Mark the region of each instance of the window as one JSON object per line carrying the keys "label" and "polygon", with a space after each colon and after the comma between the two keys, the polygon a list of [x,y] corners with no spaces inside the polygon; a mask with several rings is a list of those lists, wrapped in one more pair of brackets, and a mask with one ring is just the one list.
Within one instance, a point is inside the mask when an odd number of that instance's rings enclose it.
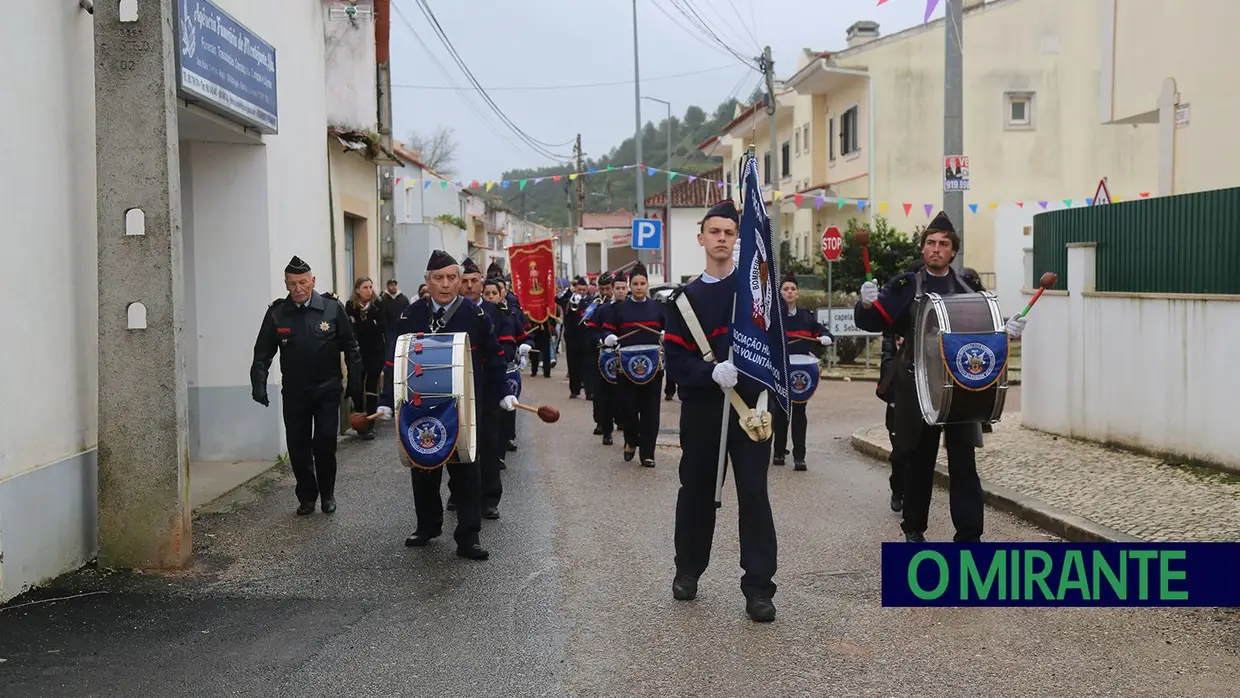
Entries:
{"label": "window", "polygon": [[801,141],[801,131],[799,127],[795,134],[795,149],[798,156],[800,155],[802,150]]}
{"label": "window", "polygon": [[859,151],[858,126],[858,107],[854,106],[845,111],[841,118],[839,140],[840,138],[840,151],[842,155],[848,155],[853,153]]}
{"label": "window", "polygon": [[807,122],[802,129],[803,133],[802,142],[802,146],[806,154],[810,154],[810,126]]}
{"label": "window", "polygon": [[790,163],[791,155],[791,147],[790,142],[784,141],[781,147],[780,163],[781,169],[781,178],[785,179],[791,177],[791,167]]}
{"label": "window", "polygon": [[771,184],[771,162],[770,151],[764,153],[763,168],[764,180],[764,184],[768,185]]}
{"label": "window", "polygon": [[834,117],[830,117],[829,120],[828,136],[829,148],[829,160],[834,161],[836,157],[835,141],[831,136],[835,131],[835,121]]}
{"label": "window", "polygon": [[1034,93],[1028,92],[1010,92],[1005,94],[1004,104],[1005,112],[1005,130],[1032,130],[1034,126]]}

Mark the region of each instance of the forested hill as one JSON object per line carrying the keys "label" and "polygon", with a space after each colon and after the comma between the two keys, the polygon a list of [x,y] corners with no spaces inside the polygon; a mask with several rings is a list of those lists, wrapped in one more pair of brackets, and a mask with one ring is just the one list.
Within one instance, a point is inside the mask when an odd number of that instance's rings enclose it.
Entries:
{"label": "forested hill", "polygon": [[[690,106],[682,117],[672,116],[672,171],[699,174],[722,164],[720,157],[709,158],[695,149],[697,145],[710,136],[719,134],[721,128],[732,120],[738,100],[730,99],[718,105],[709,115],[699,106]],[[544,182],[521,191],[515,186],[501,192],[496,187],[491,193],[498,194],[506,207],[519,214],[527,213],[531,220],[553,227],[570,227],[574,222],[576,203],[576,183],[564,178],[560,183]],[[636,176],[632,169],[597,174],[580,178],[584,183],[584,211],[589,212],[604,212],[622,208],[632,211],[636,205]],[[643,159],[650,167],[667,168],[667,133],[668,121],[666,117],[657,124],[648,121],[644,126],[642,141]],[[585,169],[630,165],[636,163],[636,145],[631,136],[602,156],[585,158]],[[566,164],[533,169],[505,170],[501,179],[512,181],[564,174],[577,169]],[[646,178],[644,195],[648,197],[666,187],[664,174]],[[586,154],[603,152],[598,144],[582,143]],[[565,191],[571,186],[571,198]]]}

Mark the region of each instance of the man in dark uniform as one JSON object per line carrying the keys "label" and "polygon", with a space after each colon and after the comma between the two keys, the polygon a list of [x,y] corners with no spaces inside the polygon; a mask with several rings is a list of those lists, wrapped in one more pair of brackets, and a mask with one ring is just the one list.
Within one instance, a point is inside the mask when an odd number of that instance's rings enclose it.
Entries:
{"label": "man in dark uniform", "polygon": [[264,315],[255,345],[251,371],[252,399],[268,407],[267,381],[271,363],[278,350],[283,381],[281,396],[289,459],[297,482],[298,516],[311,514],[320,498],[322,511],[330,514],[336,510],[334,491],[337,469],[336,455],[342,388],[340,353],[344,353],[348,368],[348,394],[356,410],[363,407],[362,357],[344,306],[330,294],[320,294],[314,291],[315,278],[309,265],[295,255],[286,266],[284,276],[288,296],[274,301]]}
{"label": "man in dark uniform", "polygon": [[[682,406],[680,413],[681,458],[679,471],[681,485],[677,499],[675,530],[676,572],[672,587],[675,600],[696,599],[698,579],[708,566],[717,511],[714,503],[725,389],[734,389],[747,405],[755,405],[765,386],[740,373],[727,357],[735,289],[733,250],[737,244],[739,215],[732,201],[724,201],[711,208],[701,223],[697,241],[706,250],[707,266],[699,277],[675,293],[668,303],[665,342],[667,372],[676,383]],[[748,617],[757,622],[774,621],[776,612],[772,600],[776,590],[777,542],[767,484],[771,440],[753,441],[741,426],[735,410],[728,404],[729,417],[726,447],[736,482],[739,514],[741,581]],[[686,296],[710,347],[699,346],[676,300],[681,292]],[[718,364],[705,357],[710,351]]]}
{"label": "man in dark uniform", "polygon": [[588,359],[589,331],[582,324],[582,316],[592,299],[588,294],[588,285],[585,279],[579,276],[575,279],[571,288],[565,290],[557,299],[557,303],[562,309],[565,349],[570,392],[570,399],[577,399],[584,388],[587,399],[592,399],[592,386],[584,382],[584,365]]}
{"label": "man in dark uniform", "polygon": [[[498,403],[484,396],[478,405],[477,416],[478,458],[480,462],[482,517],[489,519],[499,519],[498,506],[503,494],[501,470],[502,449],[500,435],[501,413]],[[498,336],[511,320],[496,304],[482,302],[483,283],[481,271],[473,259],[466,257],[461,266],[462,270],[460,295],[482,308],[486,312],[499,341]]]}
{"label": "man in dark uniform", "polygon": [[589,318],[583,318],[588,354],[584,370],[593,396],[593,415],[596,425],[593,435],[604,435],[603,444],[611,443],[611,410],[608,401],[612,399],[611,385],[600,375],[598,368],[601,338],[598,334],[601,328],[600,318],[612,302],[614,276],[609,272],[603,271],[598,278],[599,295],[592,305],[594,305]]}
{"label": "man in dark uniform", "polygon": [[[875,283],[868,280],[861,288],[861,299],[854,308],[855,322],[860,329],[872,332],[895,331],[902,345],[893,362],[891,386],[895,396],[894,420],[895,446],[903,449],[907,455],[904,487],[902,528],[908,542],[924,542],[932,493],[934,472],[941,439],[945,439],[948,459],[950,508],[957,542],[978,542],[982,537],[984,511],[983,494],[976,467],[975,448],[982,445],[981,424],[974,423],[937,426],[924,423],[916,394],[912,350],[916,330],[914,319],[919,295],[927,292],[948,295],[981,291],[980,284],[954,271],[950,265],[959,251],[960,239],[947,216],[941,211],[923,232],[920,241],[923,269],[895,277],[880,291]],[[1005,325],[1009,336],[1016,338],[1023,332],[1025,320],[1016,314]]]}
{"label": "man in dark uniform", "polygon": [[[515,410],[516,400],[507,394],[505,383],[505,360],[490,321],[484,310],[459,294],[461,282],[461,268],[452,257],[442,250],[435,250],[428,261],[427,272],[428,296],[412,303],[397,321],[394,337],[412,333],[468,333],[471,344],[476,408],[484,415],[494,402],[501,409]],[[407,546],[420,547],[442,534],[443,510],[440,487],[444,468],[449,472],[449,488],[457,510],[457,525],[454,535],[459,556],[476,560],[486,560],[490,553],[479,545],[481,522],[481,481],[480,463],[459,463],[454,457],[443,467],[430,470],[410,468],[418,528],[406,541]],[[395,346],[394,340],[388,346],[383,396],[378,411],[382,420],[392,419],[394,400],[394,383],[391,371],[394,364]]]}

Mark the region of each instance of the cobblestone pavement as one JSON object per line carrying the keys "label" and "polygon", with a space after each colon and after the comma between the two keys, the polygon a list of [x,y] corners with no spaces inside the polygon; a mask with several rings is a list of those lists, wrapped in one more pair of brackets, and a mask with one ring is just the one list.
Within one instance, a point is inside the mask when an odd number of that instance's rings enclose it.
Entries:
{"label": "cobblestone pavement", "polygon": [[[1197,467],[1170,464],[1160,459],[1023,428],[1019,412],[1005,415],[992,434],[986,435],[986,446],[978,451],[978,470],[984,484],[995,484],[1121,532],[1148,541],[1240,541],[1240,476]],[[888,447],[889,441],[885,427],[880,424],[864,430],[865,440]],[[940,451],[939,467],[946,468],[946,451]]]}

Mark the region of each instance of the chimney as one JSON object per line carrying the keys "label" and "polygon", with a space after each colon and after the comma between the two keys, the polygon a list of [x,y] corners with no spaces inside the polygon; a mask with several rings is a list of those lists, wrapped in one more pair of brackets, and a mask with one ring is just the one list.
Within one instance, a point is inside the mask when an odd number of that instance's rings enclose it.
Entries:
{"label": "chimney", "polygon": [[879,24],[874,21],[857,21],[847,29],[847,47],[850,49],[872,41],[879,38]]}

